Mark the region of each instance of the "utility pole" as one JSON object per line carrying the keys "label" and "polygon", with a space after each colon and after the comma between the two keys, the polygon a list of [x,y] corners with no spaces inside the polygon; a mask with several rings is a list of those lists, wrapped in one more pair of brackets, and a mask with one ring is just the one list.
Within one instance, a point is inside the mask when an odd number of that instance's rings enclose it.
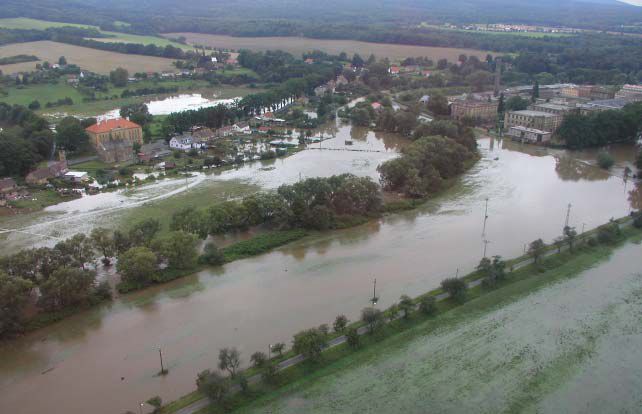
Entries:
{"label": "utility pole", "polygon": [[567,209],[566,219],[565,222],[565,228],[564,226],[565,230],[569,225],[570,214],[572,205],[573,204],[569,203]]}
{"label": "utility pole", "polygon": [[483,258],[486,258],[487,252],[487,246],[490,242],[491,241],[485,239],[483,240],[484,246]]}
{"label": "utility pole", "polygon": [[377,303],[379,298],[376,295],[376,278],[374,279],[373,288],[373,296],[371,300],[371,301],[374,307]]}
{"label": "utility pole", "polygon": [[486,224],[488,217],[488,203],[489,199],[487,197],[485,200],[485,210],[483,227],[482,236],[483,237],[485,236]]}
{"label": "utility pole", "polygon": [[162,350],[159,346],[158,350],[159,352],[159,356],[161,368],[160,374],[163,375],[167,374],[168,371],[164,369],[163,358],[162,354]]}

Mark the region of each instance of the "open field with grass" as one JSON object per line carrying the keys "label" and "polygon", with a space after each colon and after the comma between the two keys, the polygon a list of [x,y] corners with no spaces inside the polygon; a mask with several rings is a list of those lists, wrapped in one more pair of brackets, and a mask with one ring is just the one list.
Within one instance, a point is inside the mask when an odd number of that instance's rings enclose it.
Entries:
{"label": "open field with grass", "polygon": [[[416,316],[409,321],[399,320],[388,325],[380,335],[364,335],[362,349],[354,353],[343,346],[328,350],[319,370],[309,372],[313,365],[295,367],[285,371],[283,380],[297,380],[279,389],[268,390],[259,385],[263,397],[246,406],[242,396],[236,397],[232,405],[241,413],[285,413],[368,412],[377,406],[377,412],[427,412],[536,413],[636,412],[639,403],[642,380],[637,373],[642,367],[637,351],[642,344],[642,327],[637,316],[642,309],[642,269],[638,259],[641,251],[639,231],[630,231],[627,235],[632,242],[616,249],[612,246],[586,247],[576,254],[565,253],[548,259],[540,270],[531,265],[516,271],[500,289],[485,291],[478,287],[469,292],[472,300],[456,308],[449,300],[438,305],[442,312],[436,317]],[[216,413],[220,411],[212,407],[199,412]]]}
{"label": "open field with grass", "polygon": [[[108,38],[97,38],[93,40],[104,42],[117,42],[128,43],[151,44],[163,47],[167,45],[171,45],[177,47],[187,50],[192,50],[191,46],[181,44],[162,37],[152,36],[146,36],[124,33],[100,30],[98,26],[80,24],[57,22],[27,18],[2,18],[0,21],[0,28],[15,29],[23,29],[44,30],[50,28],[66,27],[70,26],[75,27],[95,29],[110,37]],[[128,24],[123,22],[114,22],[119,24],[119,26],[128,26]]]}
{"label": "open field with grass", "polygon": [[76,105],[82,102],[83,96],[77,89],[62,81],[56,84],[40,84],[6,88],[7,95],[0,97],[0,101],[10,104],[27,105],[37,99],[44,110],[52,110],[43,107],[48,102],[55,102],[59,99],[63,99],[67,97],[71,98]]}
{"label": "open field with grass", "polygon": [[124,54],[49,41],[38,41],[6,45],[0,47],[0,56],[4,57],[22,54],[36,55],[41,60],[37,62],[29,62],[2,66],[2,71],[7,74],[22,71],[33,71],[36,64],[45,61],[56,62],[60,56],[65,56],[68,62],[97,73],[106,74],[118,67],[123,67],[131,73],[140,72],[161,72],[166,71],[175,72],[176,68],[172,65],[173,59],[129,54]]}
{"label": "open field with grass", "polygon": [[0,18],[0,28],[31,30],[44,30],[49,28],[70,27],[87,28],[100,30],[97,26],[82,24],[48,21],[44,20],[19,17],[21,18]]}
{"label": "open field with grass", "polygon": [[166,33],[165,36],[175,38],[182,36],[186,38],[188,43],[228,49],[248,49],[261,51],[279,49],[299,56],[303,53],[316,49],[333,54],[344,52],[350,55],[358,53],[362,56],[373,54],[379,58],[386,57],[393,60],[400,60],[410,56],[424,56],[434,60],[445,58],[451,61],[455,61],[461,53],[471,56],[475,55],[483,59],[490,52],[469,49],[388,44],[346,40],[313,39],[298,37],[238,37],[193,33]]}

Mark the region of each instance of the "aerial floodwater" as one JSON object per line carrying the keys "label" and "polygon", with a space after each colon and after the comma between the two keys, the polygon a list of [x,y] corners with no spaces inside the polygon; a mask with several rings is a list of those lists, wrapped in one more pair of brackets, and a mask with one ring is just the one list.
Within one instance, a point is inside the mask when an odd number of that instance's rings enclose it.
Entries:
{"label": "aerial floodwater", "polygon": [[[609,260],[570,279],[552,284],[530,294],[510,300],[498,307],[480,310],[466,305],[442,317],[449,320],[430,333],[409,341],[386,346],[371,358],[362,358],[334,374],[303,381],[302,386],[292,387],[273,402],[261,400],[242,412],[252,413],[309,414],[334,412],[337,406],[345,412],[369,412],[371,407],[377,407],[377,412],[421,413],[425,412],[524,413],[640,413],[639,391],[642,387],[642,359],[639,352],[642,347],[642,325],[639,320],[642,307],[642,275],[639,270],[642,245],[629,244],[617,250]],[[502,289],[488,296],[508,295]]]}
{"label": "aerial floodwater", "polygon": [[[469,271],[480,261],[485,246],[489,255],[516,256],[523,253],[525,243],[541,237],[548,242],[560,235],[571,203],[569,223],[580,232],[626,214],[642,205],[642,188],[621,176],[625,166],[631,166],[634,152],[625,146],[610,149],[617,163],[610,173],[595,167],[595,153],[542,149],[483,138],[479,140],[481,160],[455,182],[454,186],[416,210],[396,214],[347,230],[318,233],[264,255],[235,262],[116,299],[113,303],[81,313],[0,346],[0,413],[48,413],[51,407],[62,413],[116,413],[138,409],[139,402],[159,394],[166,402],[194,389],[197,372],[215,366],[220,347],[238,346],[246,365],[251,354],[278,341],[288,343],[296,331],[332,321],[341,312],[354,319],[368,302],[375,277],[382,308],[396,301],[401,294],[416,295],[437,286],[442,278]],[[101,194],[104,199],[81,199],[50,208],[36,218],[2,224],[34,233],[62,237],[96,226],[118,226],[115,210],[139,211],[199,191],[210,195],[201,202],[272,188],[304,178],[348,172],[377,178],[376,165],[395,156],[404,139],[340,124],[322,133],[331,138],[289,157],[266,163],[254,163],[220,173],[200,173],[188,179],[167,180],[125,192]],[[3,234],[2,248],[16,243],[26,246],[48,241],[21,233]],[[159,377],[158,347],[162,348],[169,371],[168,376]],[[488,219],[483,232],[484,211],[488,201]],[[235,195],[229,192],[231,183],[237,184]],[[355,141],[349,148],[344,145],[346,138]]]}

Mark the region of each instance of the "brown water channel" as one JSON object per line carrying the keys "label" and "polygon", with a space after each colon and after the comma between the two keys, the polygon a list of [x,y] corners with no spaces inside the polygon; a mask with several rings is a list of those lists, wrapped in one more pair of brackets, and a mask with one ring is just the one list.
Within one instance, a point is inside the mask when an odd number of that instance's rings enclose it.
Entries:
{"label": "brown water channel", "polygon": [[[87,311],[0,347],[0,413],[116,413],[138,409],[138,402],[157,394],[167,401],[193,390],[197,371],[215,366],[218,350],[225,346],[238,346],[246,364],[250,354],[260,349],[267,352],[268,344],[280,341],[289,343],[293,333],[301,329],[332,321],[339,312],[355,319],[372,294],[372,279],[376,278],[381,307],[386,307],[405,293],[415,295],[437,286],[444,277],[471,270],[481,258],[485,239],[489,255],[515,256],[522,253],[524,244],[540,236],[548,241],[559,235],[566,219],[567,205],[571,202],[570,225],[589,229],[613,217],[623,216],[642,204],[641,186],[616,176],[632,161],[634,152],[622,146],[612,149],[618,161],[613,175],[593,167],[595,153],[551,152],[508,142],[502,143],[481,139],[482,159],[451,189],[415,211],[393,215],[357,228],[314,235],[268,254],[202,272],[165,285],[120,298],[110,305]],[[370,153],[384,158],[372,161],[360,174],[372,175],[377,163],[391,154],[309,150],[282,161],[285,173],[281,174],[277,163],[274,169],[249,169],[254,178],[248,177],[239,170],[229,172],[231,179],[242,179],[272,189],[278,180],[297,180],[298,169],[323,175],[352,169],[354,159]],[[159,345],[171,372],[165,377],[157,377]],[[486,197],[488,201],[488,220],[484,237],[482,233]],[[366,133],[365,143],[379,139]],[[341,162],[331,163],[338,157],[347,157]],[[322,163],[313,154],[327,158]]]}

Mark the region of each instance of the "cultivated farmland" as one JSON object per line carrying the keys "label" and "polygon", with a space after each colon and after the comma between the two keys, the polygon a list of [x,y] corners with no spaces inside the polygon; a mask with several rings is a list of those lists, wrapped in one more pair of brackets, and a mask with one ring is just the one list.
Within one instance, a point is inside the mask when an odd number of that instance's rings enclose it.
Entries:
{"label": "cultivated farmland", "polygon": [[218,48],[259,50],[259,51],[280,49],[298,55],[313,50],[321,50],[327,53],[336,54],[343,52],[350,54],[358,53],[364,58],[372,54],[380,58],[386,57],[395,60],[403,59],[410,56],[424,56],[436,60],[444,58],[455,62],[461,53],[471,56],[474,55],[484,59],[488,52],[469,49],[439,47],[417,46],[366,42],[350,40],[337,40],[315,39],[296,37],[238,37],[193,33],[168,33],[164,36],[175,38],[183,35],[190,44],[204,45]]}
{"label": "cultivated farmland", "polygon": [[[0,57],[12,56],[20,54],[36,55],[41,61],[57,62],[60,56],[65,56],[68,62],[97,73],[107,74],[116,67],[123,67],[131,73],[149,71],[153,72],[176,71],[172,64],[173,60],[165,58],[127,54],[106,51],[49,41],[39,41],[23,43],[11,44],[0,47]],[[27,62],[2,66],[2,72],[9,73],[24,71],[33,71],[37,62]]]}

